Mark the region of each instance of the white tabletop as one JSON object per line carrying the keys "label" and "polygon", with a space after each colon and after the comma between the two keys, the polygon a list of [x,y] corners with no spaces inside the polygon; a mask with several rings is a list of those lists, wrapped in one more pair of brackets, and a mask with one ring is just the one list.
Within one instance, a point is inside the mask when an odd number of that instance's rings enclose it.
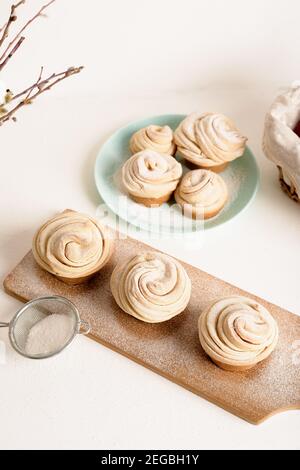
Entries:
{"label": "white tabletop", "polygon": [[[197,0],[151,0],[139,0],[100,2],[89,0],[85,2],[63,2],[54,6],[49,19],[33,26],[31,38],[6,71],[4,78],[11,88],[18,89],[32,80],[41,64],[49,64],[50,69],[83,62],[87,67],[80,77],[72,78],[20,113],[16,124],[9,123],[1,128],[1,157],[0,190],[1,198],[0,269],[1,281],[30,248],[33,233],[42,221],[66,207],[94,214],[100,201],[93,180],[93,167],[98,148],[115,129],[135,119],[158,114],[218,110],[231,116],[249,137],[249,145],[256,156],[262,173],[260,190],[253,205],[239,217],[223,226],[205,233],[204,246],[183,250],[177,241],[151,240],[153,245],[208,272],[299,314],[300,207],[283,194],[278,183],[277,170],[264,158],[261,147],[264,114],[280,86],[285,86],[297,78],[297,64],[292,53],[299,46],[300,34],[298,26],[300,7],[298,0],[281,1],[259,0],[247,3],[236,0],[201,2]],[[41,362],[27,360],[15,354],[8,344],[6,330],[0,330],[1,359],[6,344],[6,360],[0,367],[1,382],[0,405],[0,448],[108,448],[112,449],[157,448],[183,449],[202,448],[299,448],[300,411],[291,411],[274,417],[258,427],[252,426],[176,385],[88,339],[80,337],[61,356]],[[9,320],[20,304],[0,291],[0,321]],[[145,233],[140,236],[150,242]]]}

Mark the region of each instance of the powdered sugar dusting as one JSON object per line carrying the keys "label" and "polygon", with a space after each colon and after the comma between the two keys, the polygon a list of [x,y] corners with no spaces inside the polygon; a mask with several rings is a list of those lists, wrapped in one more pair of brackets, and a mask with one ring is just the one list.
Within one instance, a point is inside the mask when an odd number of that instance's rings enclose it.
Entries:
{"label": "powdered sugar dusting", "polygon": [[30,330],[26,341],[25,350],[27,354],[35,356],[40,354],[45,355],[55,353],[64,347],[73,334],[74,324],[73,319],[63,314],[50,314],[35,324]]}
{"label": "powdered sugar dusting", "polygon": [[227,204],[227,207],[234,203],[238,197],[242,189],[247,177],[247,172],[246,174],[245,168],[229,165],[227,169],[221,174],[227,185],[229,194],[229,200]]}

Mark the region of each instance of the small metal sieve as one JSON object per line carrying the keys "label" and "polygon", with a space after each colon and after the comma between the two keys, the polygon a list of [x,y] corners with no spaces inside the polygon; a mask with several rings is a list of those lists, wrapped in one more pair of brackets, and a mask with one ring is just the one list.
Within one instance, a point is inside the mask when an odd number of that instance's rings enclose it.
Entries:
{"label": "small metal sieve", "polygon": [[91,328],[89,323],[81,320],[78,310],[74,304],[66,298],[59,296],[49,296],[35,299],[27,303],[20,309],[9,323],[0,323],[0,328],[9,327],[9,337],[12,347],[20,354],[25,357],[33,359],[43,359],[51,357],[60,353],[72,342],[77,334],[88,334]]}

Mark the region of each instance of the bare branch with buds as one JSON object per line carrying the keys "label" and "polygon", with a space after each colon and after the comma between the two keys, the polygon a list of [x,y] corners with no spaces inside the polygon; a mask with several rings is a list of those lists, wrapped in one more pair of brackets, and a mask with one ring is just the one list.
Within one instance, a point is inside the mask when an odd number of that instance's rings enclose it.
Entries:
{"label": "bare branch with buds", "polygon": [[[0,126],[5,122],[11,120],[16,121],[15,113],[21,108],[31,103],[39,96],[70,76],[80,73],[83,68],[81,65],[80,67],[70,67],[65,71],[58,73],[53,73],[46,78],[43,78],[43,68],[42,66],[37,80],[32,85],[14,95],[8,88],[3,103],[0,102]],[[44,15],[45,10],[57,0],[51,0],[40,8],[38,12],[26,22],[9,41],[9,37],[12,24],[18,20],[16,13],[19,7],[25,4],[27,0],[21,0],[11,6],[9,18],[0,30],[0,73],[21,46],[25,39],[23,33],[35,20]]]}

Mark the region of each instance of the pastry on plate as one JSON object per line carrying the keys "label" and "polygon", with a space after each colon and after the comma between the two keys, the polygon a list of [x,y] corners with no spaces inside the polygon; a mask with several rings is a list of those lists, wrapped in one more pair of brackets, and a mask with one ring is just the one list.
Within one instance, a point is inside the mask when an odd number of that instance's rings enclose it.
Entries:
{"label": "pastry on plate", "polygon": [[180,182],[175,192],[175,200],[181,207],[184,215],[197,219],[208,219],[217,215],[224,207],[228,199],[228,190],[225,182],[221,176],[209,170],[199,169],[186,173]]}
{"label": "pastry on plate", "polygon": [[172,318],[184,311],[189,302],[191,293],[191,282],[183,266],[176,260],[164,254],[158,252],[150,251],[133,257],[117,265],[112,274],[110,283],[113,296],[121,309],[125,312],[140,320],[150,323],[156,323],[163,322]]}
{"label": "pastry on plate", "polygon": [[204,350],[217,365],[225,370],[240,371],[249,369],[267,358],[272,353],[276,346],[278,341],[278,327],[276,321],[266,308],[261,305],[254,300],[245,297],[237,296],[220,299],[204,311],[200,316],[198,325],[200,342]]}
{"label": "pastry on plate", "polygon": [[299,202],[300,198],[300,82],[298,82],[281,95],[275,100],[266,116],[263,143],[263,148],[266,155],[278,168],[280,182],[283,189],[291,198]]}
{"label": "pastry on plate", "polygon": [[137,153],[126,161],[122,169],[122,182],[125,189],[134,201],[143,204],[148,207],[160,205],[170,199],[179,182],[182,172],[182,168],[175,158],[170,155],[165,155],[148,149]]}
{"label": "pastry on plate", "polygon": [[242,135],[230,118],[221,114],[215,113],[207,113],[201,114],[195,112],[185,118],[179,125],[174,134],[174,139],[179,154],[185,159],[198,167],[219,172],[225,169],[228,163],[243,155],[246,147],[247,138]]}
{"label": "pastry on plate", "polygon": [[49,220],[41,226],[34,237],[32,249],[35,260],[42,268],[68,284],[79,284],[89,279],[103,267],[108,261],[113,249],[113,242],[106,230],[97,220],[75,211],[68,210]]}
{"label": "pastry on plate", "polygon": [[130,149],[133,154],[137,153],[143,150],[148,149],[153,150],[159,153],[169,155],[175,155],[176,151],[176,146],[174,142],[172,129],[168,126],[149,125],[133,134],[130,140]]}

